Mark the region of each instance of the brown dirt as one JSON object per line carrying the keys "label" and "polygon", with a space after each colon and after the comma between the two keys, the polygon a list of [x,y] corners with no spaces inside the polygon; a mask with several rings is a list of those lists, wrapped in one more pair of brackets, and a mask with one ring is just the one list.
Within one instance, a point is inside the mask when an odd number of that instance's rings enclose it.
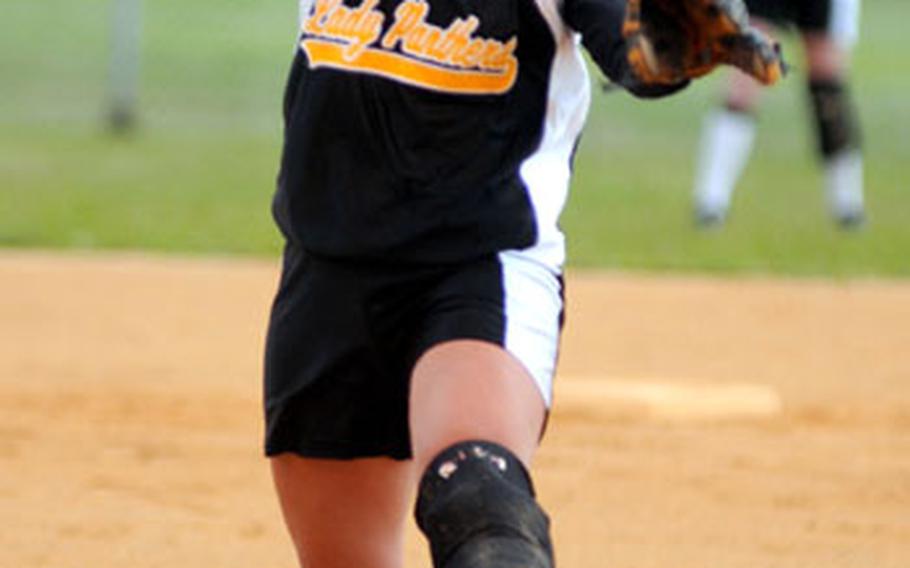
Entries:
{"label": "brown dirt", "polygon": [[[680,278],[575,272],[568,275],[569,305],[555,412],[535,467],[541,498],[553,516],[560,566],[567,568],[842,567],[910,567],[910,284],[901,282]],[[124,255],[67,255],[1,252],[0,263],[0,566],[13,568],[290,567],[294,565],[260,449],[259,372],[266,314],[277,276],[277,262],[169,259]],[[635,405],[606,401],[601,406],[571,395],[573,382],[612,381],[694,387],[743,383],[773,388],[784,403],[781,412],[763,417],[662,418]],[[410,568],[430,566],[413,530],[407,543]]]}

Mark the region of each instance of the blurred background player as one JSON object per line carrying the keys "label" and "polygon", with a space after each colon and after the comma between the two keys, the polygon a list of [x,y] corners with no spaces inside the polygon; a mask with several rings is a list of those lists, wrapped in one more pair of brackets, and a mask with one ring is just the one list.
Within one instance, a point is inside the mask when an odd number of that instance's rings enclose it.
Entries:
{"label": "blurred background player", "polygon": [[[863,197],[863,161],[860,146],[860,131],[854,102],[847,88],[848,55],[858,36],[859,0],[746,0],[754,25],[767,29],[771,24],[781,28],[792,26],[798,30],[805,55],[808,93],[818,147],[824,170],[824,188],[830,213],[841,228],[849,229],[861,226],[865,219]],[[743,73],[733,69],[726,92],[724,106],[712,112],[704,122],[696,172],[694,192],[696,222],[702,227],[720,226],[725,221],[735,186],[751,153],[756,129],[754,114],[762,86]]]}

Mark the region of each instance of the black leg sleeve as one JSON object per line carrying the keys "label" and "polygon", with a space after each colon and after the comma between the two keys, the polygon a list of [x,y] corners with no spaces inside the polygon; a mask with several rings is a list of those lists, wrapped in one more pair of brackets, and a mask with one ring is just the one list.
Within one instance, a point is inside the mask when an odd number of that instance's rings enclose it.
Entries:
{"label": "black leg sleeve", "polygon": [[418,525],[429,540],[434,568],[554,568],[548,518],[536,501],[530,477],[520,461],[504,447],[490,442],[471,441],[457,444],[443,451],[428,467],[421,480],[415,515]]}
{"label": "black leg sleeve", "polygon": [[852,98],[843,82],[839,80],[822,80],[814,79],[809,81],[809,94],[815,122],[819,153],[824,158],[828,158],[844,150],[859,148],[861,144],[859,126]]}

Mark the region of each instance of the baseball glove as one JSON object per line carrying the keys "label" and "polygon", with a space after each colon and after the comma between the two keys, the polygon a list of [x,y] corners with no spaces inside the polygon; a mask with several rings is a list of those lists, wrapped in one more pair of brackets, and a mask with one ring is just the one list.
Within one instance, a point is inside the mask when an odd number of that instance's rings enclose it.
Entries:
{"label": "baseball glove", "polygon": [[627,43],[627,57],[634,76],[644,84],[673,84],[705,75],[721,64],[733,65],[767,86],[774,83],[783,75],[785,68],[778,44],[750,25],[747,10],[742,0],[628,0],[623,27],[623,35]]}

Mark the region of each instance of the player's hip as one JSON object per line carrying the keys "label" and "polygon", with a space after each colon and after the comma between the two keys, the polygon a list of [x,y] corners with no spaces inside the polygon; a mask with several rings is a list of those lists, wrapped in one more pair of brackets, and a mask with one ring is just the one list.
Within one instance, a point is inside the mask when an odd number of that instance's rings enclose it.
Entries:
{"label": "player's hip", "polygon": [[265,390],[267,454],[291,451],[314,457],[350,458],[377,455],[405,458],[411,454],[407,422],[407,403],[411,368],[420,355],[439,343],[459,339],[476,339],[500,345],[525,365],[546,400],[550,400],[563,312],[562,279],[558,271],[521,251],[485,255],[472,261],[445,265],[396,265],[374,262],[342,262],[318,258],[290,246],[286,252],[282,281],[273,306],[266,349]]}

